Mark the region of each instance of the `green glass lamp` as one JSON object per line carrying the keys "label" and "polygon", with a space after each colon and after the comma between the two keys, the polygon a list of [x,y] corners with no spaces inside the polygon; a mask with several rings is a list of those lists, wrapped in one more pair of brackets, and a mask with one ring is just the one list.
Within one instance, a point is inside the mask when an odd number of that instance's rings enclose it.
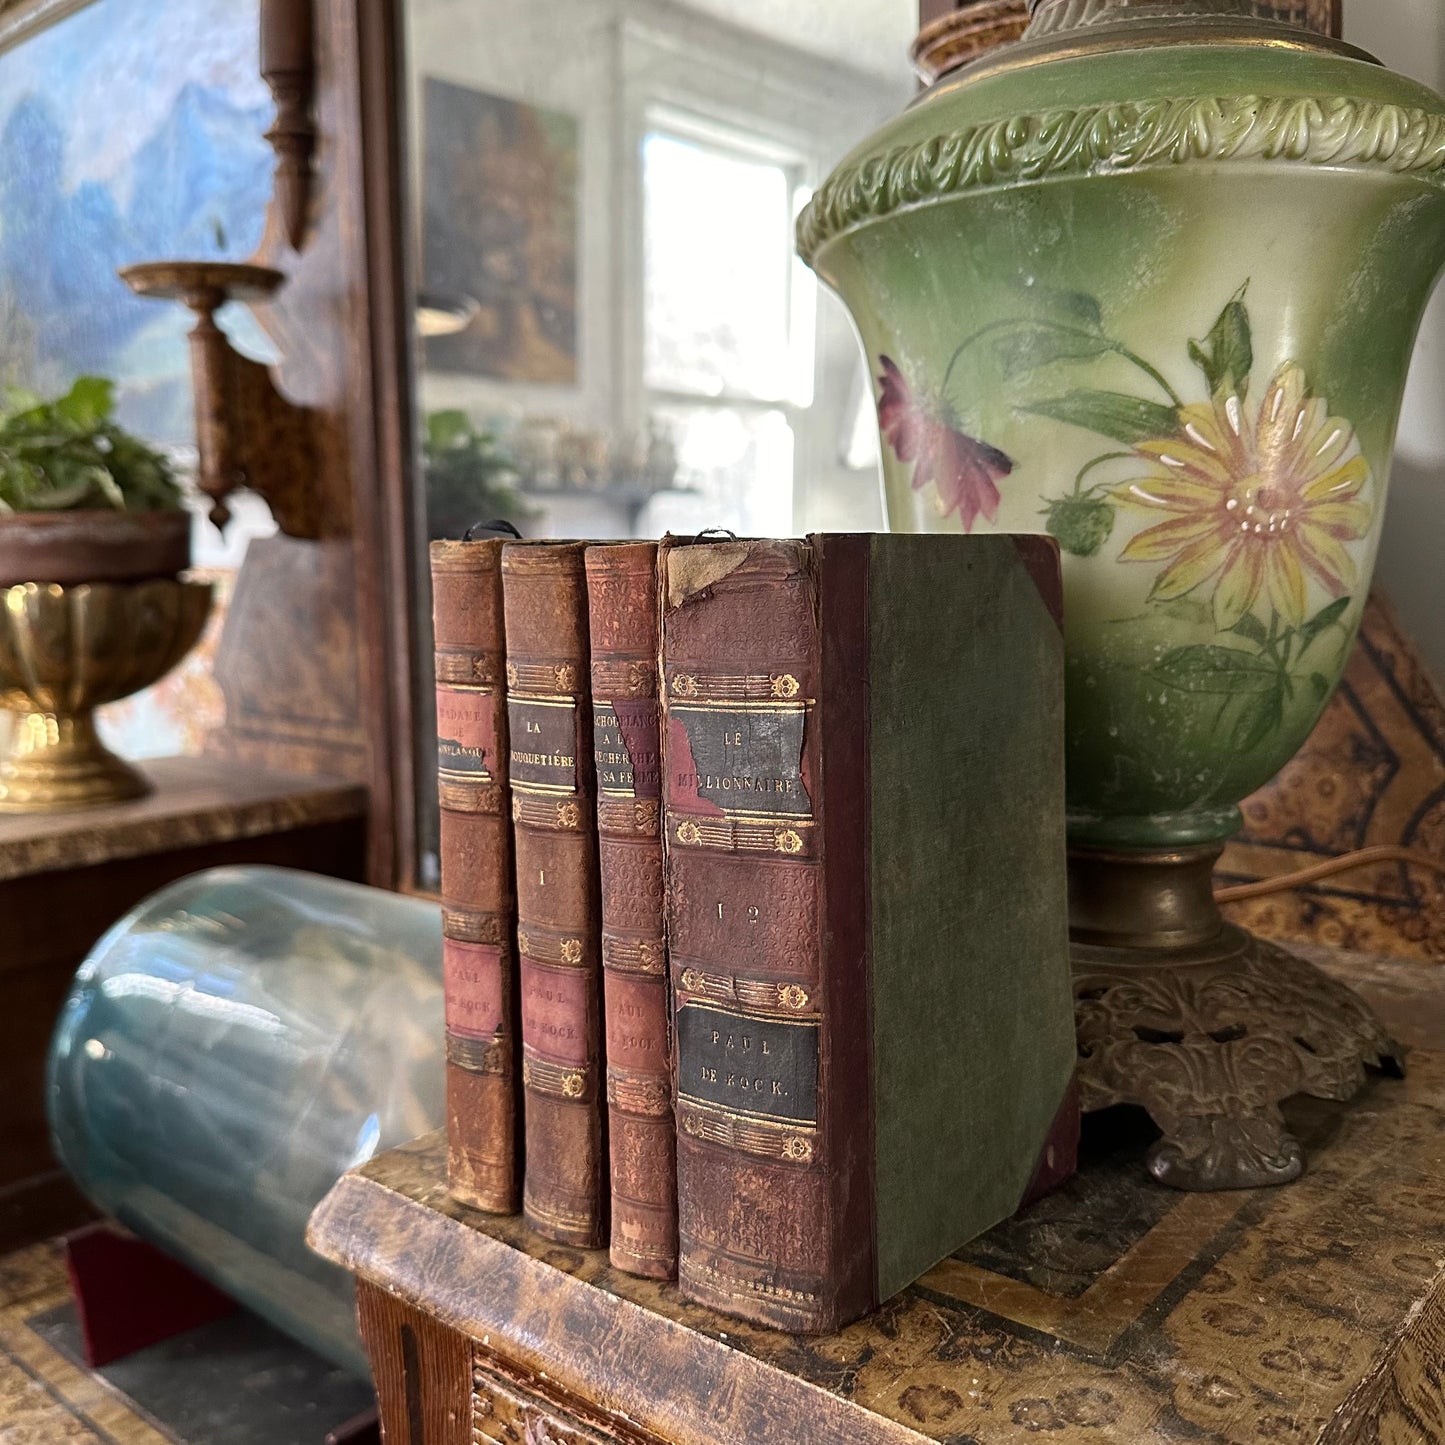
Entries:
{"label": "green glass lamp", "polygon": [[1158,1179],[1194,1190],[1281,1183],[1300,1173],[1303,1155],[1278,1106],[1295,1093],[1347,1099],[1397,1050],[1358,998],[1288,952],[1226,925],[1212,899],[1212,865],[1240,823],[1239,802],[1270,779],[1303,744],[1341,677],[1364,607],[1380,536],[1397,422],[1418,325],[1445,260],[1445,100],[1320,30],[1320,5],[1266,5],[1247,0],[1034,0],[1025,37],[944,78],[840,165],[800,218],[800,251],[852,310],[876,384],[890,526],[900,530],[1049,531],[1062,545],[1067,593],[1071,895],[1082,1083],[1088,1108],[1142,1103],[1163,1131],[1150,1163]]}

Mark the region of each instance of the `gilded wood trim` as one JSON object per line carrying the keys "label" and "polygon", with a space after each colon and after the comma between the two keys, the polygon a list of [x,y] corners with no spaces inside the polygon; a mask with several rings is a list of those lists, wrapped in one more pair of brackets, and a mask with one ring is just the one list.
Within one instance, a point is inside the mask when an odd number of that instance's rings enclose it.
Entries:
{"label": "gilded wood trim", "polygon": [[947,1259],[921,1280],[921,1286],[973,1303],[1001,1317],[1066,1340],[1084,1350],[1103,1356],[1111,1352],[1148,1306],[1172,1284],[1180,1272],[1225,1227],[1237,1218],[1247,1203],[1236,1193],[1190,1196],[1081,1296],[1064,1300],[1024,1283],[992,1273],[960,1259]]}
{"label": "gilded wood trim", "polygon": [[[845,1445],[959,1440],[1008,1445],[1032,1438],[1158,1441],[1195,1436],[1232,1445],[1288,1438],[1306,1445],[1402,1445],[1420,1432],[1321,1435],[1345,1409],[1385,1422],[1430,1408],[1431,1378],[1434,1318],[1420,1303],[1440,1293],[1445,1234],[1436,1156],[1445,1112],[1445,1054],[1418,1053],[1408,1080],[1380,1082],[1353,1108],[1302,1102],[1296,1115],[1315,1151],[1312,1171],[1289,1189],[1207,1197],[1171,1196],[1120,1165],[1040,1206],[1041,1216],[1005,1228],[844,1333],[808,1340],[750,1327],[680,1302],[675,1288],[628,1278],[608,1268],[605,1253],[550,1247],[513,1219],[481,1218],[447,1200],[439,1135],[381,1157],[341,1182],[315,1216],[313,1244],[381,1289],[485,1346],[510,1379],[533,1380],[564,1421],[596,1416],[679,1445]],[[1437,974],[1401,969],[1415,1037],[1438,1035],[1445,994]]]}
{"label": "gilded wood trim", "polygon": [[[437,1208],[408,1198],[358,1174],[345,1176],[314,1214],[307,1236],[314,1249],[355,1272],[372,1287],[464,1335],[506,1352],[509,1365],[549,1380],[549,1389],[592,1402],[604,1414],[615,1414],[670,1445],[716,1445],[719,1440],[800,1445],[922,1445],[930,1438],[735,1350],[725,1339],[693,1330],[638,1303],[589,1288],[544,1259],[524,1255],[501,1241],[448,1220]],[[636,1292],[653,1302],[676,1289],[630,1280]],[[561,1265],[586,1258],[579,1251],[559,1247],[548,1251]],[[439,1188],[434,1204],[444,1206],[445,1192]],[[799,1435],[799,1422],[807,1422],[809,1434]]]}

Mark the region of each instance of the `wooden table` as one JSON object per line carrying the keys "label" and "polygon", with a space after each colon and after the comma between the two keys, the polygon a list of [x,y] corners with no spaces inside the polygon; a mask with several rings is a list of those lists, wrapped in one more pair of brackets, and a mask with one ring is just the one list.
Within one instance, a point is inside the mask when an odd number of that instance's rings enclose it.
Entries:
{"label": "wooden table", "polygon": [[[1231,1445],[1432,1445],[1445,1440],[1445,1053],[1415,1052],[1406,1081],[1378,1079],[1353,1106],[1297,1101],[1291,1116],[1311,1147],[1311,1169],[1300,1183],[1273,1191],[1184,1196],[1151,1184],[1139,1165],[1146,1140],[1116,1130],[1097,1138],[1084,1170],[1067,1190],[950,1259],[871,1318],[830,1339],[806,1340],[754,1329],[680,1302],[675,1291],[609,1270],[605,1255],[555,1247],[529,1234],[519,1219],[496,1220],[468,1211],[446,1197],[440,1135],[383,1156],[341,1181],[312,1217],[312,1246],[358,1274],[360,1319],[376,1373],[387,1445],[922,1445],[1151,1445],[1155,1442],[1227,1442]],[[1330,966],[1361,985],[1405,1043],[1445,1048],[1445,976],[1425,964],[1335,959]]]}
{"label": "wooden table", "polygon": [[64,1227],[75,1214],[77,1198],[51,1158],[43,1108],[43,1063],[57,1013],[77,966],[104,931],[135,904],[163,885],[206,868],[230,863],[271,863],[356,879],[363,877],[367,796],[363,787],[331,779],[299,778],[215,758],[178,758],[142,765],[156,789],[149,797],[125,804],[56,814],[0,816],[0,1097],[0,1252]]}

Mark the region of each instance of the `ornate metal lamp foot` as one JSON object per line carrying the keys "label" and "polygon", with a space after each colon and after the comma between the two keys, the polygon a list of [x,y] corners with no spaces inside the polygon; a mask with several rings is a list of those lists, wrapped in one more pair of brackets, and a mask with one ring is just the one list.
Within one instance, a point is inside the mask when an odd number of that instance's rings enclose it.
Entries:
{"label": "ornate metal lamp foot", "polygon": [[[1163,1134],[1149,1155],[1149,1170],[1162,1184],[1198,1191],[1277,1185],[1295,1179],[1305,1167],[1302,1147],[1287,1129],[1279,1105],[1297,1093],[1345,1102],[1365,1085],[1367,1067],[1398,1069],[1402,1052],[1359,997],[1289,951],[1221,922],[1208,885],[1217,848],[1154,855],[1088,854],[1075,857],[1073,958],[1082,1098],[1087,1112],[1125,1103],[1144,1106]],[[1117,931],[1106,944],[1087,940],[1112,932],[1100,924],[1114,907],[1143,927],[1126,943]]]}

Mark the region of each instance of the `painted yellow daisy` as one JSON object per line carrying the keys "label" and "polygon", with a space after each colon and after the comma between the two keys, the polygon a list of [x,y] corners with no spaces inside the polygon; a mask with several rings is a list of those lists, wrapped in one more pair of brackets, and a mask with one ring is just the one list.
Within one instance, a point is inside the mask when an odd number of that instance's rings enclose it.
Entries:
{"label": "painted yellow daisy", "polygon": [[1309,395],[1304,370],[1290,362],[1274,376],[1253,419],[1247,415],[1247,402],[1234,394],[1182,409],[1180,435],[1138,444],[1134,452],[1150,466],[1147,476],[1120,486],[1113,494],[1120,503],[1169,515],[1128,542],[1120,557],[1128,562],[1169,563],[1156,580],[1151,596],[1162,601],[1179,598],[1213,579],[1215,616],[1220,629],[1232,629],[1263,595],[1284,621],[1297,627],[1305,618],[1310,577],[1336,599],[1355,587],[1359,573],[1345,543],[1363,541],[1372,526],[1373,506],[1365,497],[1372,475],[1350,424],[1330,415],[1326,400]]}

